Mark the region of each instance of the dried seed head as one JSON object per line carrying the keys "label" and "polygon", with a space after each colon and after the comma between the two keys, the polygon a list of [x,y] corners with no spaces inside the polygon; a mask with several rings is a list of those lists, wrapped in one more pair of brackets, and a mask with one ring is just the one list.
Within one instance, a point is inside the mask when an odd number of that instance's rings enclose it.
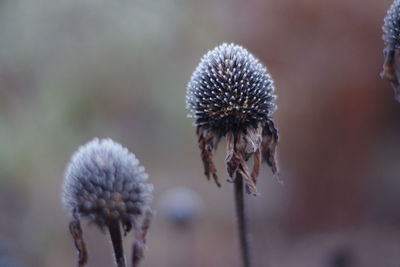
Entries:
{"label": "dried seed head", "polygon": [[384,24],[382,28],[384,32],[382,37],[385,43],[384,53],[384,57],[383,70],[380,75],[382,79],[386,80],[390,82],[394,90],[395,94],[395,99],[400,102],[400,50],[399,52],[400,44],[400,0],[395,0],[390,7],[384,20]]}
{"label": "dried seed head", "polygon": [[398,49],[400,46],[400,0],[394,0],[394,1],[390,7],[387,12],[387,14],[384,20],[383,31],[384,31],[383,40],[393,49]]}
{"label": "dried seed head", "polygon": [[[204,56],[194,72],[188,84],[186,102],[197,127],[198,141],[206,177],[212,176],[217,185],[220,186],[215,166],[212,159],[212,153],[221,137],[226,137],[227,143],[227,149],[226,162],[229,176],[234,180],[237,176],[245,178],[247,193],[256,194],[256,183],[259,172],[260,161],[266,161],[274,173],[278,172],[276,156],[276,149],[278,141],[278,134],[271,117],[276,107],[273,102],[275,99],[273,82],[265,67],[243,47],[232,44],[222,44],[209,52]],[[246,163],[252,156],[254,160],[254,165],[251,173]]]}
{"label": "dried seed head", "polygon": [[202,126],[211,129],[223,137],[228,131],[236,131],[251,126],[256,127],[258,122],[262,122],[269,118],[269,117],[276,108],[273,102],[275,99],[273,82],[265,67],[251,54],[247,50],[240,46],[233,44],[223,44],[208,52],[203,58],[193,74],[187,87],[187,108],[191,111],[191,115],[196,119],[195,125]]}
{"label": "dried seed head", "polygon": [[86,218],[93,222],[101,228],[116,221],[121,222],[125,229],[129,231],[132,225],[148,209],[152,198],[152,185],[143,183],[149,178],[144,169],[134,155],[125,148],[110,139],[95,139],[80,148],[72,157],[65,174],[65,178],[63,186],[63,201],[65,205],[75,218],[75,219]]}

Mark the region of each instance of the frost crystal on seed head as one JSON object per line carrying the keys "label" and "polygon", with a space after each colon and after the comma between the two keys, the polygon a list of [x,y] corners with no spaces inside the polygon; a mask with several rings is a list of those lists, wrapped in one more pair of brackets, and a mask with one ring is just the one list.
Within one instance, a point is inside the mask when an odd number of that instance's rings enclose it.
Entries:
{"label": "frost crystal on seed head", "polygon": [[96,224],[101,228],[109,224],[110,221],[119,221],[128,228],[136,221],[138,217],[151,208],[149,206],[152,199],[152,185],[144,183],[148,177],[143,167],[139,165],[137,158],[125,148],[110,139],[104,139],[100,140],[96,138],[82,147],[73,155],[65,173],[65,177],[63,187],[63,201],[65,205],[76,218],[87,218]]}
{"label": "frost crystal on seed head", "polygon": [[276,107],[273,102],[275,99],[273,82],[265,67],[251,54],[244,48],[238,45],[225,43],[210,51],[202,58],[200,63],[192,75],[187,87],[187,94],[186,98],[187,108],[191,111],[191,116],[195,118],[197,126],[204,126],[217,131],[222,135],[229,131],[234,131],[241,128],[251,126],[256,127],[258,122],[264,121],[272,114]]}
{"label": "frost crystal on seed head", "polygon": [[396,49],[400,48],[400,0],[395,0],[390,7],[387,12],[387,14],[384,20],[383,30],[384,32],[383,39],[387,44],[392,46],[392,48]]}

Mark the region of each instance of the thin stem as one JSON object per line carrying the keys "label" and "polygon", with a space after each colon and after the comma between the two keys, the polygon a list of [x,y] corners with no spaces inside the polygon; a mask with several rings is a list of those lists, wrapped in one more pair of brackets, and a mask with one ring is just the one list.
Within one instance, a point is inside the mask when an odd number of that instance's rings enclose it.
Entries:
{"label": "thin stem", "polygon": [[122,241],[122,237],[119,223],[118,221],[114,221],[108,224],[108,226],[112,243],[114,251],[115,260],[118,267],[126,267],[124,254]]}
{"label": "thin stem", "polygon": [[238,228],[241,252],[243,267],[251,267],[250,252],[248,236],[247,224],[244,201],[243,178],[241,174],[237,172],[235,180],[235,192],[234,190],[235,196],[236,212],[238,223]]}

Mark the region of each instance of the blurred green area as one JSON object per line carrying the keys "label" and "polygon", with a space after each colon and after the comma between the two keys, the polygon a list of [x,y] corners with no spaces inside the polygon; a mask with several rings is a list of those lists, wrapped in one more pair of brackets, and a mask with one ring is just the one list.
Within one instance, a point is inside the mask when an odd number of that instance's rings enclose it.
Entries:
{"label": "blurred green area", "polygon": [[[185,101],[186,84],[204,52],[223,42],[235,42],[246,47],[267,66],[274,79],[279,99],[275,119],[281,135],[280,162],[284,187],[278,184],[268,169],[264,167],[259,186],[261,196],[248,198],[254,257],[258,266],[281,266],[334,267],[334,262],[351,262],[351,266],[394,266],[400,262],[400,239],[398,207],[400,203],[400,107],[393,99],[390,85],[378,78],[382,63],[381,25],[390,1],[348,0],[193,1],[169,0],[158,2],[147,1],[73,0],[2,0],[0,4],[0,248],[28,266],[72,266],[77,258],[67,228],[69,218],[62,206],[60,196],[64,167],[77,147],[95,137],[109,137],[123,144],[136,154],[150,174],[150,180],[155,186],[155,208],[160,206],[158,201],[168,189],[183,185],[197,192],[205,202],[202,218],[189,230],[181,231],[170,227],[159,215],[151,229],[145,266],[239,266],[231,184],[225,182],[220,190],[204,178],[192,120],[186,118]],[[85,236],[89,246],[90,266],[111,266],[112,258],[106,237],[85,224]],[[220,177],[225,177],[223,143],[215,156]]]}

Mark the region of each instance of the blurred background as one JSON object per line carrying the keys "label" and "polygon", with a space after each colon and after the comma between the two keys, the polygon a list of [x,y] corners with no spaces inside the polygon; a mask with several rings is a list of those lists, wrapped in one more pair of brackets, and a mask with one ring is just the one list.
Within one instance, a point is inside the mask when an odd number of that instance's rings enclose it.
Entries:
{"label": "blurred background", "polygon": [[[394,101],[391,86],[379,78],[383,61],[381,31],[389,0],[249,0],[206,1],[184,0],[147,1],[140,0],[0,0],[0,266],[75,266],[77,257],[68,229],[69,217],[62,205],[60,197],[64,169],[74,150],[94,137],[109,137],[123,144],[136,154],[146,168],[155,187],[154,207],[157,211],[148,239],[148,249],[143,267],[240,266],[234,209],[232,184],[224,182],[220,189],[204,177],[192,119],[186,118],[185,99],[186,84],[203,54],[224,41],[243,45],[266,65],[275,81],[278,109],[274,116],[281,138],[279,150],[282,186],[264,164],[258,187],[261,196],[247,197],[254,267],[355,267],[400,266],[400,105]],[[108,237],[84,223],[84,235],[89,251],[89,266],[113,266]],[[220,178],[228,177],[223,162],[225,148],[222,143],[215,156]],[[128,255],[132,238],[128,237],[125,244]]]}

